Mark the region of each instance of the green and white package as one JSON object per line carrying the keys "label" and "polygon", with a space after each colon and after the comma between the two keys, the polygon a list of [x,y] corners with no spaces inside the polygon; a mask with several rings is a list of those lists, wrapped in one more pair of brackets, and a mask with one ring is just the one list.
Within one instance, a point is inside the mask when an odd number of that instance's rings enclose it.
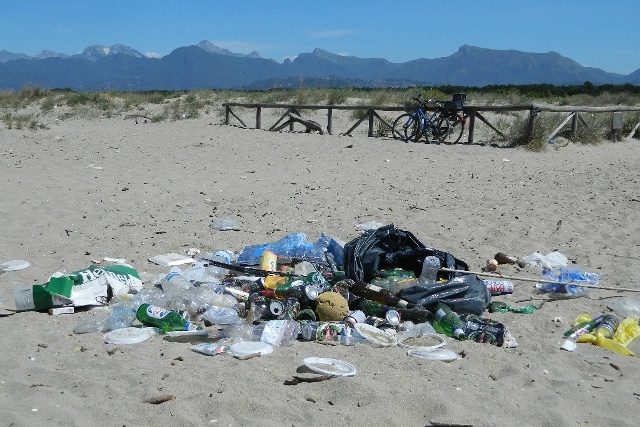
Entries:
{"label": "green and white package", "polygon": [[142,290],[142,282],[137,271],[129,266],[117,265],[100,267],[92,265],[87,268],[65,275],[61,273],[56,273],[50,277],[49,281],[45,284],[21,287],[16,289],[14,295],[14,300],[18,311],[39,310],[46,310],[50,308],[70,305],[75,306],[104,305],[107,301],[110,287],[113,295],[126,293],[130,290]]}

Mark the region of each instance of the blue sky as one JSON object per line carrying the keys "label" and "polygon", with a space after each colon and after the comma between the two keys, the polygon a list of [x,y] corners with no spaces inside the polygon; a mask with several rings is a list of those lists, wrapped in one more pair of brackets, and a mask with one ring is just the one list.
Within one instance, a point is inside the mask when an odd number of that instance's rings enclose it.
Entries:
{"label": "blue sky", "polygon": [[347,0],[295,1],[265,0],[222,1],[114,0],[0,0],[0,50],[37,56],[43,49],[68,54],[79,53],[89,46],[122,43],[144,53],[152,52],[164,56],[176,48],[207,40],[237,53],[259,52],[261,56],[281,62],[286,58],[318,48],[335,53],[367,58],[384,58],[393,62],[403,62],[419,58],[437,58],[451,55],[465,44],[492,49],[511,49],[529,52],[557,52],[584,65],[626,75],[640,68],[640,32],[638,24],[640,0],[597,1],[593,0],[544,0],[530,1],[508,0],[465,0],[443,1],[389,0],[351,1]]}

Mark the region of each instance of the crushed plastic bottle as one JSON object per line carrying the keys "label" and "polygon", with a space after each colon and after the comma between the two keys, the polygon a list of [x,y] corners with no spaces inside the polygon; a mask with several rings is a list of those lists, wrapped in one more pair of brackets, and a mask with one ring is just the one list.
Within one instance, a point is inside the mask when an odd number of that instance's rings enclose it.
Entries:
{"label": "crushed plastic bottle", "polygon": [[107,319],[105,325],[105,331],[111,331],[124,328],[131,327],[136,318],[136,315],[131,303],[123,301],[117,301],[113,306],[112,312]]}

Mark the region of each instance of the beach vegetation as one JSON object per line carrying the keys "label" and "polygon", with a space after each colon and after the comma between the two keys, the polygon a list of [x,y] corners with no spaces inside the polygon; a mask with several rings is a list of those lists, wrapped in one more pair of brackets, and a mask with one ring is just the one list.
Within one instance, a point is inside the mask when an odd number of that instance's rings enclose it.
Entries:
{"label": "beach vegetation", "polygon": [[[363,88],[351,87],[306,87],[308,82],[301,78],[297,88],[274,88],[267,90],[178,90],[79,92],[67,88],[46,89],[36,86],[0,92],[0,117],[6,129],[44,129],[41,118],[53,115],[59,120],[78,118],[99,118],[141,116],[149,118],[151,123],[194,119],[214,114],[221,122],[224,115],[223,102],[238,102],[258,104],[335,105],[363,106],[349,111],[352,120],[359,120],[367,113],[366,105],[415,108],[414,97],[420,94],[425,99],[448,100],[454,93],[466,93],[467,105],[485,106],[546,104],[564,106],[609,106],[613,105],[640,106],[640,86],[629,85],[595,85],[589,82],[579,85],[557,86],[545,84],[527,85],[490,85],[483,87],[464,87],[460,86]],[[549,144],[549,135],[566,119],[567,113],[541,112],[536,116],[533,132],[530,128],[528,111],[499,111],[492,114],[491,121],[504,137],[492,131],[486,131],[485,142],[506,146],[521,146],[534,151],[544,150]],[[574,133],[567,125],[556,134],[574,143],[591,143],[615,139],[611,129],[611,113],[580,113],[581,120]],[[635,138],[640,134],[636,127],[640,121],[640,112],[625,112],[622,133],[624,137],[636,129]],[[381,137],[388,136],[390,130],[383,122],[376,120],[375,134]],[[476,130],[485,126],[480,120],[476,120]],[[387,117],[389,122],[393,122],[393,117]]]}

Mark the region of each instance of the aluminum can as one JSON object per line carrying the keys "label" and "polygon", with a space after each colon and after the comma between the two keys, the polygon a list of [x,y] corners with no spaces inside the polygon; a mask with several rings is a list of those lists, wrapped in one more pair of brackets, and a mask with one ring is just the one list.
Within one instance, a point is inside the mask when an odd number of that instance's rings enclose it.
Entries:
{"label": "aluminum can", "polygon": [[513,293],[513,283],[510,281],[485,280],[484,280],[483,281],[485,284],[491,295],[498,295],[509,294]]}

